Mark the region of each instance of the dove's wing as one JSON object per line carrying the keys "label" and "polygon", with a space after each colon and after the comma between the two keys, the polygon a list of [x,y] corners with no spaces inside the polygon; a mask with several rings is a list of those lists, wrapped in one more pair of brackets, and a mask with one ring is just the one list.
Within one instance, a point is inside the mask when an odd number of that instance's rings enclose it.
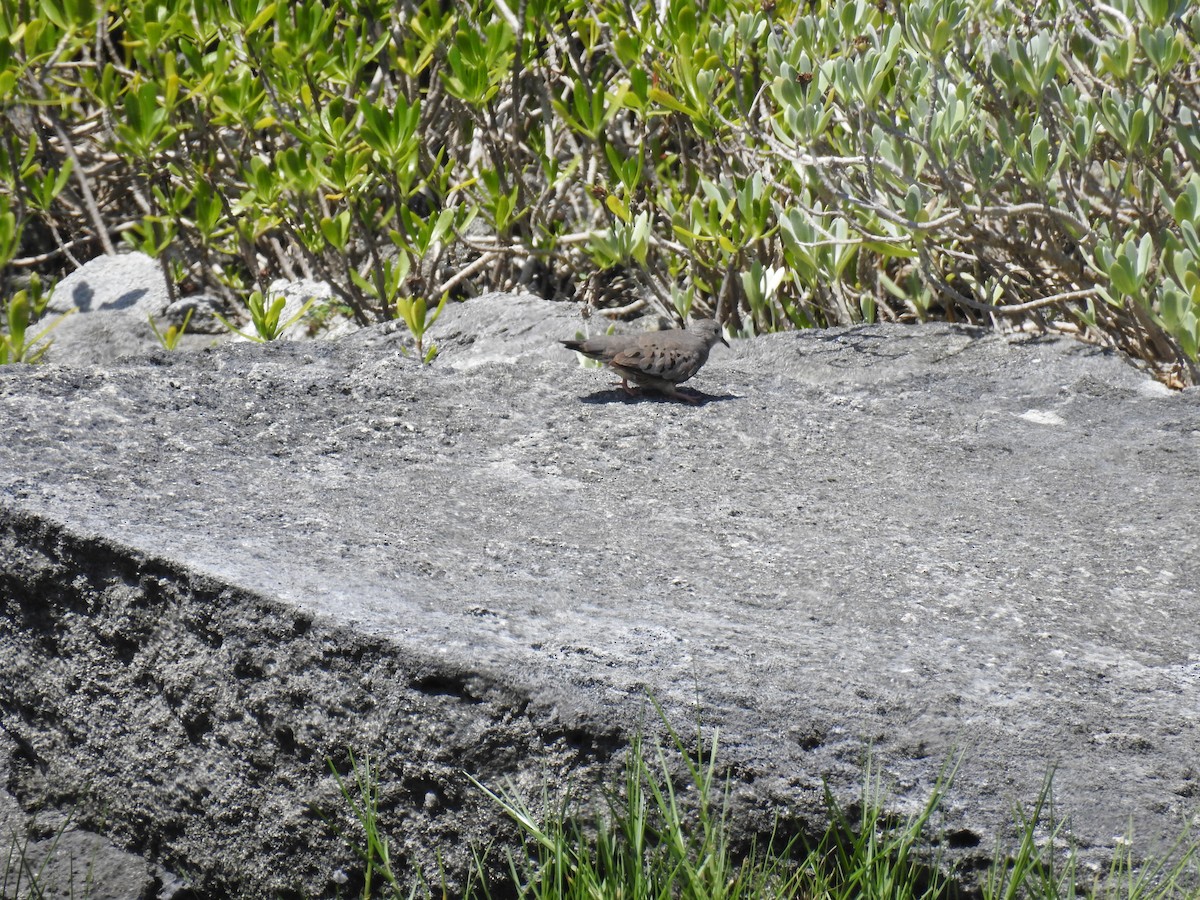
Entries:
{"label": "dove's wing", "polygon": [[685,331],[663,331],[640,335],[636,342],[614,354],[609,361],[615,367],[676,384],[688,380],[702,367],[708,356],[708,345]]}

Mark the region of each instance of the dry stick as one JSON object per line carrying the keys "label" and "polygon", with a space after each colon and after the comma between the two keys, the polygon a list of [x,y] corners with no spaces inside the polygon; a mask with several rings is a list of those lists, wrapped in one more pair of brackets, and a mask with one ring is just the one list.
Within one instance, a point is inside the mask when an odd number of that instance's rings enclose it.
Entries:
{"label": "dry stick", "polygon": [[1099,288],[1088,288],[1064,292],[1022,303],[999,306],[993,307],[996,313],[1004,315],[1013,315],[1072,300],[1083,299],[1100,295]]}
{"label": "dry stick", "polygon": [[643,297],[625,306],[612,308],[606,307],[597,310],[597,313],[602,316],[613,319],[619,319],[645,308],[647,302]]}
{"label": "dry stick", "polygon": [[919,260],[920,264],[918,268],[927,285],[950,297],[965,307],[994,317],[995,309],[991,304],[979,301],[965,295],[953,287],[933,271],[932,263],[926,246],[922,244],[919,249]]}
{"label": "dry stick", "polygon": [[1076,229],[1080,236],[1077,240],[1081,240],[1092,230],[1089,226],[1066,211],[1038,202],[1027,202],[1018,204],[971,207],[965,207],[966,211],[981,218],[996,217],[1011,217],[1034,214],[1050,219],[1056,219]]}
{"label": "dry stick", "polygon": [[1101,296],[1099,289],[1095,287],[1064,292],[1017,304],[996,305],[982,301],[977,301],[960,293],[939,277],[933,274],[931,265],[927,267],[927,254],[922,251],[922,271],[928,281],[934,286],[947,293],[957,301],[980,312],[995,316],[1012,316],[1063,302],[1097,296]]}
{"label": "dry stick", "polygon": [[[566,179],[559,178],[556,183],[549,183],[539,196],[531,202],[529,217],[531,228],[535,229],[540,227],[547,233],[552,234],[553,224],[567,221],[567,215],[563,211],[570,201],[567,195],[567,186]],[[552,152],[548,146],[548,153]]]}
{"label": "dry stick", "polygon": [[273,236],[268,239],[268,243],[284,276],[288,279],[293,281],[297,280],[295,270],[292,265],[288,255],[276,237]]}
{"label": "dry stick", "polygon": [[450,290],[500,257],[499,253],[493,251],[485,253],[469,265],[461,269],[453,276],[439,286],[431,293],[431,297],[439,297]]}
{"label": "dry stick", "polygon": [[[1104,325],[1097,338],[1092,338],[1102,345],[1115,347],[1128,356],[1147,362],[1143,340],[1132,318],[1126,314],[1124,309],[1119,310],[1105,303],[1096,306],[1096,318]],[[1089,328],[1087,333],[1090,335],[1094,332]]]}
{"label": "dry stick", "polygon": [[[35,266],[49,261],[60,255],[65,255],[77,266],[81,265],[70,252],[72,248],[87,243],[91,237],[86,237],[60,243],[54,249],[38,255],[13,259],[9,263],[12,267],[21,268]],[[110,227],[112,233],[119,234],[135,227],[140,223],[130,220]]]}
{"label": "dry stick", "polygon": [[[289,219],[283,219],[280,224],[291,239],[292,246],[299,250],[302,262],[309,273],[308,277],[317,279],[329,285],[334,292],[351,310],[355,322],[361,326],[372,325],[372,320],[368,318],[360,305],[357,292],[353,294],[334,278],[332,267],[309,249],[292,223]],[[349,274],[350,264],[348,256],[344,254],[338,254],[338,258],[342,263],[346,282],[352,284]],[[260,283],[256,273],[255,278],[256,284]]]}
{"label": "dry stick", "polygon": [[1185,368],[1193,385],[1200,381],[1200,372],[1195,365],[1182,350],[1177,341],[1152,319],[1148,312],[1136,298],[1130,298],[1126,303],[1132,310],[1135,317],[1155,348],[1161,360],[1173,356],[1180,367]]}
{"label": "dry stick", "polygon": [[510,90],[513,101],[513,110],[514,144],[523,145],[525,140],[525,128],[523,104],[524,95],[519,88],[520,75],[524,68],[524,23],[527,17],[528,0],[520,0],[517,17],[513,17],[511,10],[504,4],[503,0],[496,0],[496,5],[502,15],[506,14],[510,25],[513,29],[515,37],[515,47],[510,77]]}
{"label": "dry stick", "polygon": [[[231,224],[235,235],[242,264],[257,286],[261,283],[258,274],[254,246],[239,226],[229,198],[214,181],[212,174],[208,174],[206,180],[214,195],[218,199],[227,218]],[[240,156],[234,153],[225,140],[219,129],[214,129],[210,135],[220,147],[226,159],[235,160]]]}
{"label": "dry stick", "polygon": [[15,268],[34,266],[52,259],[60,255],[65,255],[70,262],[77,268],[82,267],[82,263],[70,252],[75,245],[86,243],[91,238],[84,238],[71,241],[63,241],[56,224],[52,221],[48,221],[47,224],[53,235],[56,245],[54,249],[36,256],[13,259],[9,261],[9,265]]}
{"label": "dry stick", "polygon": [[179,297],[178,289],[171,275],[167,252],[160,252],[157,259],[167,290],[169,305],[173,304],[178,301]]}
{"label": "dry stick", "polygon": [[43,110],[72,165],[73,174],[77,180],[85,209],[95,230],[95,235],[106,255],[117,255],[110,238],[84,170],[68,134],[54,114],[48,102],[43,82],[46,74],[65,48],[66,35],[55,52],[42,68],[37,78],[32,79],[30,83],[39,100],[44,104]]}
{"label": "dry stick", "polygon": [[[733,266],[729,264],[725,270],[720,287],[717,292],[717,305],[714,311],[714,316],[718,322],[724,322],[722,317],[724,313],[724,320],[733,321],[734,315],[740,312],[738,304],[731,304],[728,300],[730,292],[730,286],[732,282]],[[757,331],[757,322],[754,322],[754,309],[748,309],[749,315]],[[738,324],[741,325],[741,316],[737,314]]]}
{"label": "dry stick", "polygon": [[[386,296],[386,285],[384,267],[374,235],[374,230],[370,228],[362,212],[361,206],[357,198],[347,197],[347,204],[354,219],[359,225],[367,249],[369,264],[372,272],[379,305],[375,312],[385,317],[390,315],[391,300]],[[401,254],[407,253],[404,248],[398,248]],[[349,262],[347,258],[347,274],[349,275]]]}
{"label": "dry stick", "polygon": [[656,279],[652,278],[641,265],[635,263],[630,266],[636,280],[651,291],[656,304],[662,314],[669,318],[678,319],[678,314],[669,297],[663,292]]}
{"label": "dry stick", "polygon": [[[521,27],[521,23],[513,13],[510,7],[502,0],[494,0],[494,5],[501,16],[518,37],[519,40],[522,31]],[[524,3],[522,3],[522,10],[524,7]]]}

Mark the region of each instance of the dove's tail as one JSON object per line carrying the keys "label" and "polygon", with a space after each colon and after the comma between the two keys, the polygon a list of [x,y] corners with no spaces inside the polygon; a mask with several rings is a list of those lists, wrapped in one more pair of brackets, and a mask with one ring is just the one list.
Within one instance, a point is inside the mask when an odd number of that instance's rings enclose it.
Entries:
{"label": "dove's tail", "polygon": [[586,340],[574,339],[576,340],[562,340],[561,343],[569,349],[580,353],[592,359],[601,361],[605,361],[604,355],[594,347],[588,348]]}

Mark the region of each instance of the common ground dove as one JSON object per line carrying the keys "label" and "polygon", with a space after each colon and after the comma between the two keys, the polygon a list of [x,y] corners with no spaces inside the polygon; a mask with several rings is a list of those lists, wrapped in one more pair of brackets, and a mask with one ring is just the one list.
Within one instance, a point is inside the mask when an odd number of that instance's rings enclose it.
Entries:
{"label": "common ground dove", "polygon": [[581,340],[563,340],[564,346],[607,364],[621,376],[620,386],[628,393],[633,393],[628,381],[695,405],[697,399],[677,391],[675,386],[694,376],[707,361],[711,349],[718,341],[728,346],[718,322],[712,319],[696,322],[691,330],[678,329],[648,332],[631,335],[604,335]]}

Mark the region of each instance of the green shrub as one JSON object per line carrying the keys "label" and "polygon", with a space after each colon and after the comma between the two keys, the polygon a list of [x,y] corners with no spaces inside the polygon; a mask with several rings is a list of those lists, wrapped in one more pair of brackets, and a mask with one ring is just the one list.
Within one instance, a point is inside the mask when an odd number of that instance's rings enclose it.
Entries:
{"label": "green shrub", "polygon": [[524,0],[520,3],[348,0],[44,1],[6,5],[0,15],[0,99],[7,120],[0,146],[0,297],[8,297],[29,268],[52,275],[121,241],[166,259],[174,281],[223,291],[241,301],[276,277],[306,275],[327,281],[360,323],[395,316],[418,298],[428,305],[488,288],[528,285],[553,295],[599,270],[633,270],[663,311],[715,313],[740,331],[934,317],[1075,331],[1152,363],[1167,383],[1192,383],[1200,350],[1200,10],[1180,0],[1053,0],[1030,8],[968,0],[816,0],[671,0],[663,6],[604,0]]}

